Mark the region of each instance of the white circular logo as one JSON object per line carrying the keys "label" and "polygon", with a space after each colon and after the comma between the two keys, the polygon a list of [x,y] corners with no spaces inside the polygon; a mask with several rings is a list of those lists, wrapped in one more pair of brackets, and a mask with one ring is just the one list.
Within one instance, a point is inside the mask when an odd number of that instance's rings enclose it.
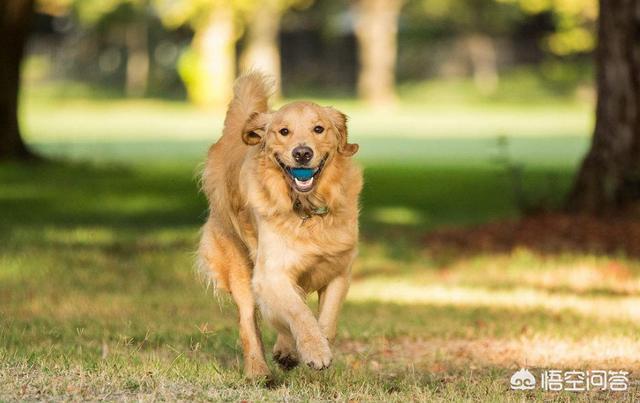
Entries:
{"label": "white circular logo", "polygon": [[536,380],[534,376],[531,372],[523,368],[513,374],[510,380],[511,389],[518,390],[527,390],[534,389],[536,384]]}

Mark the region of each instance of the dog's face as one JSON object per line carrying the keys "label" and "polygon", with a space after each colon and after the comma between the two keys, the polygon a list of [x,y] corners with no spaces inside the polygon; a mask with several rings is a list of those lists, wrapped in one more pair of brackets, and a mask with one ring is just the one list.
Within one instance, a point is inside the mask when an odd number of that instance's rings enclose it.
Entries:
{"label": "dog's face", "polygon": [[355,154],[359,145],[347,143],[346,115],[330,107],[323,107],[310,102],[295,102],[284,106],[280,110],[269,113],[260,113],[252,115],[246,124],[243,133],[243,141],[249,145],[261,145],[263,150],[273,163],[280,167],[284,176],[294,191],[301,193],[307,193],[313,190],[320,179],[323,170],[338,155],[349,157]]}

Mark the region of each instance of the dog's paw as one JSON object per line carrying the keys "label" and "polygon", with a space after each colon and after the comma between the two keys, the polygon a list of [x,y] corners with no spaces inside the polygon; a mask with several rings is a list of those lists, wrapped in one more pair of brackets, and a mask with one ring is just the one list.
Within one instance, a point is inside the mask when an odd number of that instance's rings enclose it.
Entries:
{"label": "dog's paw", "polygon": [[263,360],[249,358],[245,363],[244,368],[244,373],[245,377],[251,380],[266,380],[270,379],[271,375],[270,370],[267,365]]}
{"label": "dog's paw", "polygon": [[296,367],[299,362],[297,358],[289,353],[274,352],[273,357],[280,367],[285,370],[290,370]]}
{"label": "dog's paw", "polygon": [[311,369],[322,370],[327,368],[330,366],[332,359],[332,355],[328,341],[325,337],[320,337],[318,338],[308,339],[308,340],[298,345],[298,349],[301,361],[308,365]]}
{"label": "dog's paw", "polygon": [[289,370],[297,366],[299,362],[297,355],[296,349],[293,340],[289,337],[278,335],[276,342],[273,349],[273,357],[276,362],[285,370]]}

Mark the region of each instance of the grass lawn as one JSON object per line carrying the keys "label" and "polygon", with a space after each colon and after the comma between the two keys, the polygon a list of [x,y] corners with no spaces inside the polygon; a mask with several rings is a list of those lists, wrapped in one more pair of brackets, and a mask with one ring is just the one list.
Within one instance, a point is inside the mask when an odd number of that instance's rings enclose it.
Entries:
{"label": "grass lawn", "polygon": [[[366,184],[362,199],[362,241],[351,290],[341,317],[334,366],[320,373],[302,367],[287,373],[275,369],[275,381],[268,387],[243,381],[235,308],[225,297],[216,297],[196,280],[192,267],[199,226],[204,220],[206,205],[194,179],[197,163],[206,150],[208,129],[203,113],[171,104],[145,104],[120,116],[107,114],[99,104],[47,106],[32,102],[24,119],[31,141],[41,152],[69,157],[73,162],[35,166],[0,165],[0,400],[69,399],[352,400],[356,401],[561,400],[640,399],[636,372],[631,373],[631,392],[574,392],[510,391],[509,378],[519,367],[530,367],[537,378],[543,369],[640,370],[640,262],[623,254],[596,254],[587,250],[545,253],[523,247],[505,251],[444,250],[424,243],[426,233],[443,227],[473,225],[518,215],[517,197],[533,204],[558,205],[569,186],[573,169],[587,143],[584,108],[550,115],[525,108],[481,113],[480,108],[463,123],[436,112],[406,114],[406,122],[394,132],[394,120],[355,110],[351,135],[362,145],[361,163],[365,166]],[[491,160],[498,154],[495,137],[505,134],[498,125],[510,132],[526,127],[530,130],[509,140],[510,159],[524,167],[520,177]],[[191,115],[192,136],[171,135]],[[429,115],[442,118],[432,134],[419,135],[428,131]],[[57,113],[70,118],[84,111],[75,122],[61,118],[45,122]],[[266,345],[269,351],[275,335],[265,326]],[[546,118],[537,128],[530,120],[537,112]],[[544,129],[556,127],[565,124],[566,134]],[[107,106],[125,111],[130,104],[124,103]],[[131,126],[125,121],[137,111]]]}

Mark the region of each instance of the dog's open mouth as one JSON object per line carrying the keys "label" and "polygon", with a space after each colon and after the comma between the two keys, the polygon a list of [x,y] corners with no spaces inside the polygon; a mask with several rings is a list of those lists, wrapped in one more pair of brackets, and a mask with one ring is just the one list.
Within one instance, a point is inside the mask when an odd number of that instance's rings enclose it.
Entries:
{"label": "dog's open mouth", "polygon": [[275,154],[275,158],[279,165],[290,179],[293,186],[298,192],[308,192],[313,189],[315,180],[321,172],[328,157],[328,153],[320,162],[316,168],[308,167],[292,167],[287,165]]}

